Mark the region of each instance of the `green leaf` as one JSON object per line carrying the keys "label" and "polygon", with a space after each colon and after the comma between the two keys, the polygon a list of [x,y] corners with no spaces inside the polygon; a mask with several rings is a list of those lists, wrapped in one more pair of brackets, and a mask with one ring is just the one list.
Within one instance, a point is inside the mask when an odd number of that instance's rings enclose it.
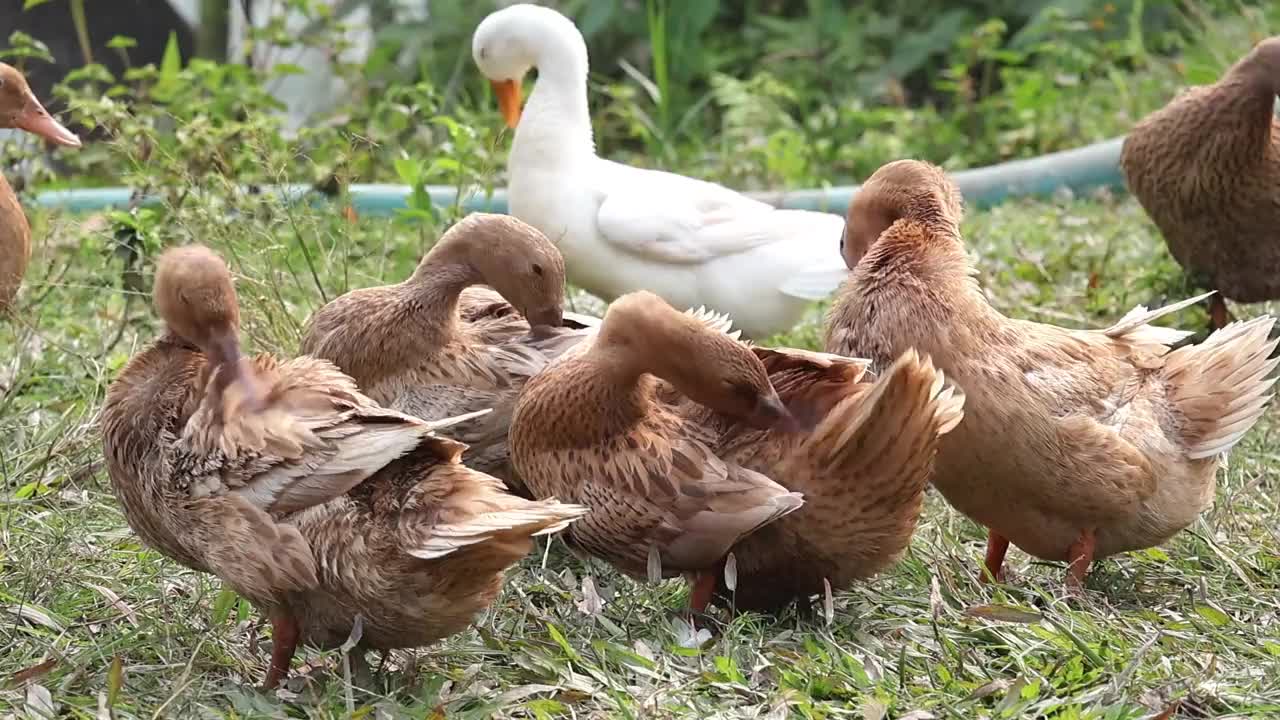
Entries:
{"label": "green leaf", "polygon": [[393,165],[396,173],[401,182],[407,185],[414,186],[419,184],[419,180],[421,169],[420,165],[416,160],[409,158],[395,158]]}
{"label": "green leaf", "polygon": [[108,709],[113,708],[118,699],[120,691],[124,683],[124,671],[122,659],[120,655],[115,655],[112,660],[108,674],[108,681],[107,704]]}
{"label": "green leaf", "polygon": [[213,610],[213,619],[215,624],[224,624],[229,617],[231,610],[235,606],[237,598],[236,593],[229,588],[224,586],[219,592],[215,599]]}
{"label": "green leaf", "polygon": [[176,82],[182,67],[182,61],[176,32],[171,31],[165,48],[160,67],[160,82]]}
{"label": "green leaf", "polygon": [[15,31],[9,34],[7,49],[0,50],[0,59],[12,59],[33,58],[52,63],[54,59],[47,45],[43,42],[21,31]]}
{"label": "green leaf", "polygon": [[526,707],[532,712],[537,720],[549,720],[554,717],[559,716],[564,714],[566,709],[564,704],[553,699],[546,698],[530,700],[526,703]]}
{"label": "green leaf", "polygon": [[306,75],[306,70],[300,66],[290,63],[279,63],[271,67],[271,73],[273,77],[279,76],[280,77],[294,75]]}
{"label": "green leaf", "polygon": [[115,35],[107,42],[107,48],[122,49],[132,48],[137,46],[136,40],[131,37],[120,35]]}
{"label": "green leaf", "polygon": [[568,642],[566,638],[554,624],[547,622],[546,626],[552,638],[561,648],[569,659],[577,662],[580,658],[578,654]]}
{"label": "green leaf", "polygon": [[26,11],[31,9],[50,1],[48,0],[24,0],[23,11]]}
{"label": "green leaf", "polygon": [[178,32],[169,32],[169,41],[164,48],[164,56],[160,60],[160,77],[156,81],[155,89],[151,94],[161,101],[172,99],[173,93],[178,88],[178,77],[182,70],[182,50],[178,50]]}
{"label": "green leaf", "polygon": [[717,671],[725,680],[739,684],[745,684],[745,678],[732,658],[724,656],[716,656],[713,661]]}
{"label": "green leaf", "polygon": [[1005,605],[993,604],[987,604],[967,608],[963,613],[968,616],[1013,623],[1037,623],[1044,617],[1039,613]]}
{"label": "green leaf", "polygon": [[1231,618],[1221,610],[1209,605],[1197,605],[1195,609],[1198,615],[1213,625],[1219,627],[1231,624]]}

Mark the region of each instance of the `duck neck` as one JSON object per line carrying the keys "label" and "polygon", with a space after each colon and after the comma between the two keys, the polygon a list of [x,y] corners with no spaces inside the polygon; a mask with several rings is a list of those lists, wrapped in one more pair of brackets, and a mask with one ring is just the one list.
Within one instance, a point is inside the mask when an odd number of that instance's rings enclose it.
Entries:
{"label": "duck neck", "polygon": [[588,370],[583,379],[584,397],[591,398],[583,409],[583,418],[590,425],[601,428],[607,435],[628,431],[651,413],[655,400],[657,378],[634,360],[636,354],[598,340],[583,358]]}
{"label": "duck neck", "polygon": [[932,221],[917,221],[925,228],[914,232],[884,233],[853,270],[854,288],[865,288],[865,294],[885,293],[910,296],[912,300],[896,304],[930,308],[925,314],[943,320],[961,313],[976,318],[985,316],[992,310],[974,280],[969,259],[954,221],[940,218]]}
{"label": "duck neck", "polygon": [[0,316],[7,311],[15,297],[26,271],[31,255],[30,229],[17,197],[4,177],[0,174]]}
{"label": "duck neck", "polygon": [[580,36],[568,37],[563,33],[548,32],[548,36],[552,41],[545,44],[535,60],[538,74],[534,88],[525,107],[512,144],[510,164],[513,169],[523,166],[548,167],[581,163],[594,156],[595,150],[587,97],[587,81],[588,67],[585,43]]}
{"label": "duck neck", "polygon": [[[1212,105],[1219,117],[1229,118],[1247,134],[1250,157],[1263,158],[1271,148],[1271,137],[1275,114],[1278,79],[1262,72],[1260,67],[1241,64],[1233,68],[1219,85],[1221,90]],[[1240,141],[1238,134],[1225,137],[1220,133],[1212,133],[1210,138],[1201,138],[1199,142],[1222,140],[1239,145]]]}
{"label": "duck neck", "polygon": [[461,293],[469,286],[484,283],[481,274],[472,263],[445,248],[433,252],[422,262],[406,284],[412,298],[417,305],[415,318],[420,325],[416,330],[419,334],[423,334],[435,344],[442,344],[457,337],[461,323],[458,310]]}

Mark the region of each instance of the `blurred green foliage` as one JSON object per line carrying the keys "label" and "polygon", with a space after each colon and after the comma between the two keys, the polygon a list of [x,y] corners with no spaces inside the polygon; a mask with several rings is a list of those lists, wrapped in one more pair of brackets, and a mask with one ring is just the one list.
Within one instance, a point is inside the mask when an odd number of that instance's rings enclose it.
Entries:
{"label": "blurred green foliage", "polygon": [[[552,3],[574,18],[588,39],[592,61],[591,103],[600,153],[629,162],[677,170],[749,189],[853,183],[890,159],[913,155],[955,168],[1041,154],[1115,136],[1186,84],[1208,81],[1270,29],[1280,27],[1280,4],[1270,2],[1131,0],[972,0],[968,2],[813,0],[562,0]],[[84,183],[117,182],[184,195],[210,175],[246,182],[288,181],[341,186],[344,181],[403,181],[412,168],[412,184],[499,185],[506,142],[486,84],[470,61],[470,35],[490,4],[432,2],[424,20],[406,21],[394,14],[404,0],[349,0],[332,5],[314,0],[289,2],[312,19],[305,32],[289,32],[281,16],[256,31],[250,44],[308,45],[333,51],[332,71],[351,87],[334,111],[314,120],[295,137],[283,136],[266,83],[296,69],[284,64],[267,73],[233,57],[228,65],[167,53],[160,67],[132,67],[117,78],[95,65],[72,73],[61,88],[78,121],[101,129],[116,142],[64,158]],[[343,25],[359,5],[370,6],[375,47],[364,63],[341,63]],[[130,47],[123,37],[113,48],[127,56]]]}

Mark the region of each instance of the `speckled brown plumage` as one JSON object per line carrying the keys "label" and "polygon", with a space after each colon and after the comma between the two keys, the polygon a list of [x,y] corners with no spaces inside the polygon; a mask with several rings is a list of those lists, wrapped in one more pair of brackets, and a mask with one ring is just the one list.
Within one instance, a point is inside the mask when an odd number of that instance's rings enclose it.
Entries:
{"label": "speckled brown plumage", "polygon": [[[629,574],[643,578],[659,570],[663,575],[712,571],[738,539],[800,507],[802,499],[766,476],[720,457],[715,448],[735,431],[692,422],[679,407],[663,401],[659,393],[664,382],[698,401],[762,426],[789,421],[761,363],[742,344],[690,315],[680,314],[651,293],[632,293],[613,302],[595,339],[572,349],[530,381],[517,402],[510,437],[513,464],[536,497],[554,496],[591,507],[591,513],[571,531],[571,541]],[[661,563],[659,569],[650,566],[651,551]]]}
{"label": "speckled brown plumage", "polygon": [[250,362],[240,358],[234,338],[239,313],[225,264],[203,247],[171,249],[159,262],[155,301],[169,329],[163,337],[130,361],[110,388],[101,419],[109,477],[130,524],[146,544],[189,567],[218,575],[272,618],[274,651],[267,685],[278,683],[298,640],[331,647],[347,638],[357,613],[363,618],[363,648],[416,647],[461,630],[498,593],[503,571],[529,551],[533,535],[558,530],[584,510],[553,501],[531,502],[508,494],[498,480],[460,465],[462,445],[433,434],[448,422],[431,423],[376,405],[328,361],[305,357],[282,362],[264,354]]}
{"label": "speckled brown plumage", "polygon": [[869,357],[881,368],[911,346],[929,355],[965,393],[965,420],[941,442],[934,483],[953,506],[992,530],[991,572],[1000,570],[1002,538],[1043,559],[1073,561],[1073,578],[1082,579],[1091,558],[1159,544],[1189,524],[1212,501],[1218,460],[1256,421],[1268,399],[1272,317],[1232,324],[1200,345],[1168,350],[1190,333],[1149,325],[1149,321],[1198,299],[1153,311],[1137,308],[1105,331],[1081,331],[1007,318],[988,304],[976,281],[958,231],[961,215],[958,190],[941,169],[915,161],[899,161],[880,168],[851,201],[843,250],[852,272],[830,313],[826,341],[829,351]]}
{"label": "speckled brown plumage", "polygon": [[[652,295],[626,295],[611,307],[595,345],[576,348],[529,383],[518,405],[512,428],[513,459],[537,495],[553,493],[593,507],[592,513],[569,533],[574,541],[633,575],[644,576],[650,546],[660,549],[663,570],[716,574],[722,557],[732,548],[737,568],[736,604],[740,608],[770,610],[822,591],[825,578],[837,589],[880,570],[901,553],[914,529],[937,438],[960,419],[962,401],[927,362],[912,354],[878,382],[864,375],[866,362],[806,351],[750,348],[725,333],[728,320],[705,313],[680,315]],[[758,407],[775,392],[785,413],[812,431],[786,432],[773,428]]]}
{"label": "speckled brown plumage", "polygon": [[1280,36],[1263,41],[1225,73],[1216,84],[1189,89],[1136,125],[1124,141],[1120,162],[1129,188],[1161,231],[1173,256],[1189,271],[1202,278],[1228,298],[1243,302],[1256,302],[1280,298],[1280,162],[1280,122],[1273,111],[1280,86]]}
{"label": "speckled brown plumage", "polygon": [[[31,256],[31,237],[30,228],[17,197],[7,180],[0,176],[0,316],[5,315],[10,309],[24,278]],[[10,65],[0,63],[0,128],[26,130],[61,145],[79,147],[79,139],[50,116],[34,96],[22,74]]]}
{"label": "speckled brown plumage", "polygon": [[[468,445],[467,465],[507,480],[514,490],[522,489],[510,471],[506,439],[512,403],[527,379],[583,336],[581,315],[567,321],[563,313],[564,264],[556,248],[540,232],[510,216],[472,213],[452,227],[424,258],[411,278],[399,284],[352,291],[323,306],[311,318],[300,350],[332,361],[357,381],[362,389],[381,404],[429,420],[490,408],[493,413],[453,428],[450,434]],[[539,327],[531,331],[527,316]]]}
{"label": "speckled brown plumage", "polygon": [[[734,547],[738,584],[731,601],[740,609],[772,611],[824,591],[824,579],[836,592],[878,573],[902,555],[915,529],[939,440],[963,418],[963,398],[926,359],[909,350],[878,379],[866,371],[867,361],[804,351],[755,348],[786,407],[813,431],[799,435],[744,429],[723,436],[717,449],[726,459],[765,474],[805,497],[805,506],[745,538]],[[713,413],[702,410],[707,423]]]}
{"label": "speckled brown plumage", "polygon": [[30,227],[17,197],[4,177],[0,175],[0,316],[4,315],[9,309],[22,283],[31,255]]}

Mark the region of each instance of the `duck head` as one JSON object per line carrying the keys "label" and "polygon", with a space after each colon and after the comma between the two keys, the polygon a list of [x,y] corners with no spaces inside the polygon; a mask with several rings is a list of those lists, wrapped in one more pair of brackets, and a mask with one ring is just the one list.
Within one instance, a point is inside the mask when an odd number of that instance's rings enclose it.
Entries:
{"label": "duck head", "polygon": [[217,389],[221,391],[234,381],[241,380],[251,404],[258,399],[246,361],[242,358],[238,334],[240,321],[238,302],[229,269],[220,256],[200,244],[168,249],[158,260],[152,296],[158,313],[172,333],[200,349],[217,375]]}
{"label": "duck head", "polygon": [[963,216],[962,198],[958,188],[942,169],[925,162],[913,160],[900,160],[883,165],[857,191],[850,202],[841,243],[841,251],[847,265],[851,270],[886,229],[899,220],[908,219],[932,224],[944,223],[957,228]]}
{"label": "duck head", "polygon": [[458,264],[468,268],[468,272],[495,290],[524,316],[531,326],[558,326],[562,323],[565,279],[565,266],[560,252],[542,232],[515,217],[488,213],[472,213],[450,227],[419,265],[414,275],[414,279],[427,280],[443,264]]}
{"label": "duck head", "polygon": [[78,137],[52,117],[34,95],[22,73],[8,64],[0,63],[0,128],[25,130],[59,145],[73,147],[81,147],[81,142]]}
{"label": "duck head", "polygon": [[763,364],[747,346],[685,313],[678,312],[658,296],[645,290],[623,296],[611,304],[602,322],[596,346],[610,353],[620,364],[640,373],[649,373],[667,381],[692,400],[755,428],[769,430],[796,431],[799,425],[773,388]]}
{"label": "duck head", "polygon": [[1243,58],[1234,66],[1231,72],[1245,77],[1255,87],[1272,95],[1280,94],[1280,35],[1261,41]]}
{"label": "duck head", "polygon": [[[521,114],[521,82],[532,67],[540,67],[540,73],[559,72],[586,77],[587,51],[583,37],[571,20],[553,9],[524,3],[512,5],[490,14],[478,26],[473,37],[473,58],[477,66],[491,83],[505,121],[509,128],[517,128]],[[542,67],[542,62],[550,53],[566,53],[568,57],[555,59],[555,70]]]}

